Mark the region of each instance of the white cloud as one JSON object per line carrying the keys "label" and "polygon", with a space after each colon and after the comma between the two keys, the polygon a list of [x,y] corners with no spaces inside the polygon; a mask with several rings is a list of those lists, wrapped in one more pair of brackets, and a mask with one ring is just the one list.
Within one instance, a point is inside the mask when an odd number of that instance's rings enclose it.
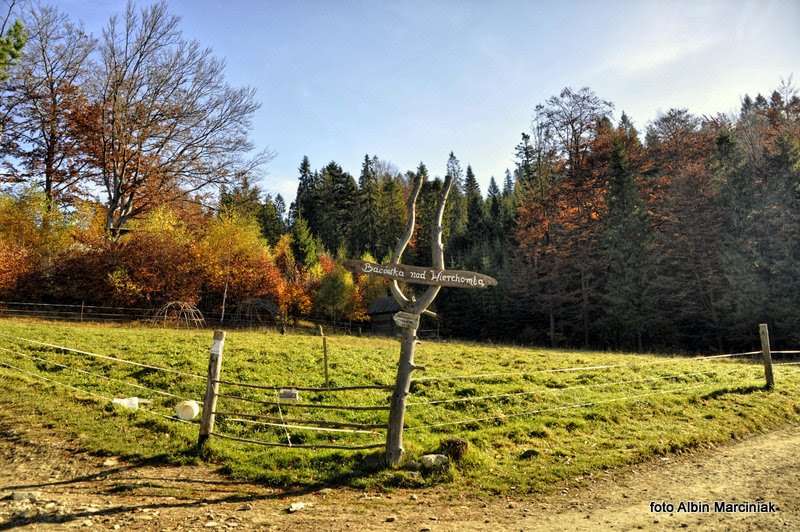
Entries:
{"label": "white cloud", "polygon": [[609,73],[627,76],[633,76],[654,71],[660,68],[685,60],[693,55],[703,52],[719,43],[718,39],[708,37],[701,39],[678,42],[663,42],[650,44],[636,43],[636,50],[615,50],[614,56],[601,63],[597,73]]}

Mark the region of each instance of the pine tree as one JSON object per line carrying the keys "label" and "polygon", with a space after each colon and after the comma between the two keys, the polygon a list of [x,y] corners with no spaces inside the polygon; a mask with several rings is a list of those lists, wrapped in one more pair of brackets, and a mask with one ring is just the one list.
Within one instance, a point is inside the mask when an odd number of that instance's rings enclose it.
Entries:
{"label": "pine tree", "polygon": [[[5,33],[0,32],[0,81],[6,80],[7,72],[10,66],[18,59],[27,40],[27,35],[24,27],[20,21],[16,20]],[[0,23],[0,31],[4,27]]]}

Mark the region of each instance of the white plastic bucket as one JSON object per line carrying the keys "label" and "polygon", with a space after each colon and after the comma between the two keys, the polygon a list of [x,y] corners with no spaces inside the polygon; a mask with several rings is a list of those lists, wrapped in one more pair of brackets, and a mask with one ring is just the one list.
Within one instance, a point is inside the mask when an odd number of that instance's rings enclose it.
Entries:
{"label": "white plastic bucket", "polygon": [[178,417],[183,420],[191,420],[195,418],[199,415],[200,411],[200,406],[197,401],[190,400],[186,400],[178,403],[175,407],[175,412]]}

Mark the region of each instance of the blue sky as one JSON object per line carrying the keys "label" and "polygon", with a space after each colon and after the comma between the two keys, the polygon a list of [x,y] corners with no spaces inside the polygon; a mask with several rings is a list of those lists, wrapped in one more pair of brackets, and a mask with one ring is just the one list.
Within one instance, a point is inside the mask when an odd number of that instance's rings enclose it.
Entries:
{"label": "blue sky", "polygon": [[[259,147],[268,147],[277,154],[260,184],[265,190],[294,198],[298,163],[306,153],[315,169],[334,159],[357,177],[364,153],[376,154],[405,171],[424,161],[434,175],[442,175],[449,151],[454,151],[464,166],[471,163],[485,190],[491,175],[501,179],[505,168],[513,165],[513,150],[521,132],[529,128],[533,107],[565,86],[590,86],[600,96],[615,103],[615,117],[625,110],[640,130],[660,113],[672,107],[686,107],[698,114],[735,111],[744,93],[771,92],[783,77],[800,77],[800,3],[796,0],[736,1],[453,1],[318,1],[172,0],[170,9],[182,18],[182,31],[226,59],[230,83],[256,87],[262,106],[255,118],[253,138]],[[125,0],[62,0],[57,4],[97,35],[110,14],[122,12]]]}

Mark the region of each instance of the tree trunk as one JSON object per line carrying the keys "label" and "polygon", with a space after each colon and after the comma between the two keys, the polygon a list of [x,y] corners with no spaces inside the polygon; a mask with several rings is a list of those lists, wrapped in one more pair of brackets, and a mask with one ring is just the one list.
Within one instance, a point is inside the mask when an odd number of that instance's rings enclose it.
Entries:
{"label": "tree trunk", "polygon": [[396,381],[392,398],[387,436],[386,457],[388,465],[395,467],[399,466],[403,451],[403,430],[406,398],[410,391],[411,375],[414,368],[414,354],[416,342],[416,329],[408,328],[402,328],[401,354],[398,366]]}
{"label": "tree trunk", "polygon": [[589,347],[589,289],[585,271],[581,270],[581,282],[582,302],[581,306],[584,338],[584,347]]}

